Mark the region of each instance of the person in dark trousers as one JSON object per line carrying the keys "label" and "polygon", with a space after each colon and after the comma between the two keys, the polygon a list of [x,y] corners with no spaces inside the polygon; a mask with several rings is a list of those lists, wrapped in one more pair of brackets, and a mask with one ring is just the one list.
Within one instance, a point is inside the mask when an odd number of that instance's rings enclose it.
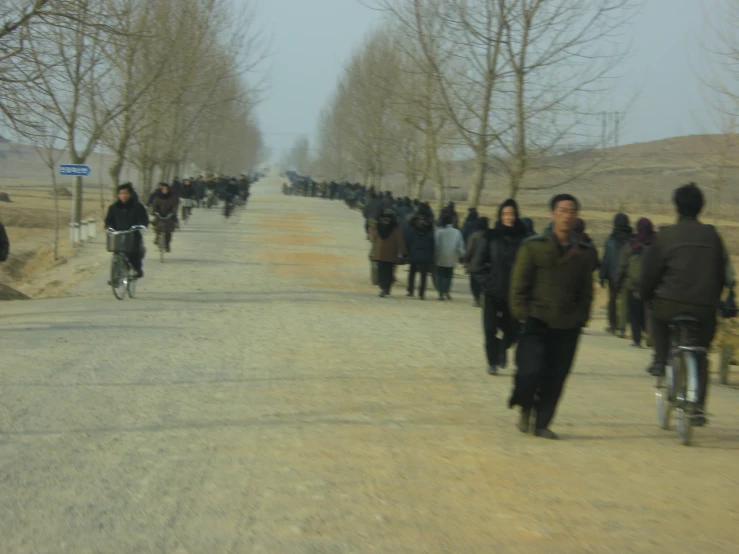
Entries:
{"label": "person in dark trousers", "polygon": [[469,238],[474,232],[478,230],[477,225],[477,221],[480,216],[475,208],[468,208],[468,214],[462,228],[462,232],[465,242],[467,242]]}
{"label": "person in dark trousers", "polygon": [[10,244],[8,236],[4,225],[0,222],[0,262],[5,262],[9,256],[10,248]]}
{"label": "person in dark trousers", "polygon": [[474,307],[482,307],[482,287],[475,273],[475,268],[478,254],[484,246],[486,233],[489,231],[489,219],[486,217],[481,217],[474,220],[476,228],[474,232],[466,239],[465,248],[466,253],[464,258],[465,268],[470,277],[470,287],[473,297]]}
{"label": "person in dark trousers", "polygon": [[436,230],[435,243],[435,249],[436,285],[440,301],[453,300],[450,293],[453,279],[454,269],[465,254],[465,247],[461,231],[453,226],[452,212],[444,209],[440,221],[442,228]]}
{"label": "person in dark trousers", "polygon": [[424,301],[428,274],[431,272],[435,256],[435,232],[431,212],[420,207],[407,226],[405,236],[410,266],[407,291],[407,296],[412,297],[414,296],[416,274],[420,274],[419,298]]}
{"label": "person in dark trousers", "polygon": [[625,336],[626,314],[625,296],[619,297],[617,282],[620,253],[625,244],[631,240],[633,235],[628,216],[623,213],[618,213],[614,218],[612,232],[606,241],[599,275],[601,288],[605,288],[607,281],[609,290],[608,313],[609,326],[606,330],[611,333]]}
{"label": "person in dark trousers", "polygon": [[[519,324],[512,315],[509,306],[509,294],[511,274],[518,251],[526,236],[526,229],[519,217],[518,206],[514,200],[508,199],[500,206],[495,227],[487,232],[481,244],[474,271],[474,275],[484,292],[483,311],[483,327],[489,375],[497,375],[499,369],[507,366],[507,350],[516,343]],[[503,339],[497,338],[498,330],[502,331]]]}
{"label": "person in dark trousers", "polygon": [[641,347],[642,334],[646,329],[646,311],[645,306],[640,297],[640,284],[644,251],[654,243],[656,236],[652,222],[646,218],[639,218],[636,227],[637,233],[628,244],[623,247],[620,258],[617,282],[620,294],[623,290],[627,297],[633,347]]}
{"label": "person in dark trousers", "polygon": [[[138,197],[130,183],[125,183],[118,187],[118,200],[109,207],[105,220],[105,227],[117,231],[127,231],[137,224],[148,228],[149,220],[146,208],[139,202]],[[145,255],[144,243],[140,232],[136,232],[134,238],[134,247],[133,252],[128,254],[129,261],[136,272],[136,278],[143,278],[143,259]]]}
{"label": "person in dark trousers", "polygon": [[509,401],[509,407],[521,406],[519,429],[523,433],[529,432],[532,414],[535,410],[534,435],[552,440],[559,438],[550,428],[566,380],[573,362],[582,328],[589,321],[593,290],[593,274],[589,246],[578,241],[573,229],[579,209],[578,201],[572,195],[562,194],[554,197],[550,203],[552,226],[543,233],[526,239],[519,250],[511,277],[510,306],[514,318],[523,324],[519,347],[519,366],[515,376],[514,389]]}
{"label": "person in dark trousers", "polygon": [[[640,294],[642,302],[651,303],[654,352],[654,362],[647,370],[654,376],[663,376],[669,353],[669,324],[672,319],[679,316],[691,316],[699,320],[698,345],[708,348],[714,338],[716,327],[716,318],[723,290],[726,285],[726,270],[725,265],[727,258],[723,241],[713,226],[703,224],[697,219],[704,205],[704,198],[701,190],[693,183],[678,188],[674,193],[673,201],[676,207],[678,222],[661,230],[656,237],[653,245],[647,249],[642,260]],[[708,361],[706,356],[701,356],[699,367],[699,401],[701,412],[693,424],[702,425],[706,422],[704,413],[709,381]]]}
{"label": "person in dark trousers", "polygon": [[407,250],[402,230],[399,224],[394,209],[384,209],[377,222],[376,229],[377,234],[374,244],[372,259],[377,263],[378,282],[380,289],[379,297],[384,298],[390,294],[393,281],[394,266],[401,256],[407,256]]}

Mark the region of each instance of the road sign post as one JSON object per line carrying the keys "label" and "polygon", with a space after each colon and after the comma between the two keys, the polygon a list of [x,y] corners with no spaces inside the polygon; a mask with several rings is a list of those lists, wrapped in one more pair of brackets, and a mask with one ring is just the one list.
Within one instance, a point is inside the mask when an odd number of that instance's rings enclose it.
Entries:
{"label": "road sign post", "polygon": [[80,241],[79,223],[80,225],[82,216],[81,209],[81,199],[82,189],[81,182],[82,178],[90,175],[91,169],[88,165],[80,164],[60,164],[60,174],[64,176],[72,176],[80,180],[79,186],[75,183],[72,208],[71,223],[73,225],[77,224],[77,231],[73,235],[72,243],[75,247]]}

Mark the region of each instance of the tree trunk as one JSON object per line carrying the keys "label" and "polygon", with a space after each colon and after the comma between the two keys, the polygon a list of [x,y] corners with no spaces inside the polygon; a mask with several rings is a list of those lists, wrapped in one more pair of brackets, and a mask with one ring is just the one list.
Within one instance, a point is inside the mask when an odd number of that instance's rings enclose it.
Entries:
{"label": "tree trunk", "polygon": [[485,181],[487,162],[487,143],[481,138],[477,145],[475,161],[475,171],[472,183],[469,190],[468,199],[468,207],[476,209],[479,205],[482,191],[484,187]]}

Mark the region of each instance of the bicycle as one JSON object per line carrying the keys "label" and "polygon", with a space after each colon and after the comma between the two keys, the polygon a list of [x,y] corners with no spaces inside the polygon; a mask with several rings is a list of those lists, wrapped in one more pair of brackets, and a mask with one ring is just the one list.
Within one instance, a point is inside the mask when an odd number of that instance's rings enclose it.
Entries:
{"label": "bicycle", "polygon": [[146,230],[145,226],[137,225],[126,231],[116,231],[112,229],[107,229],[107,251],[113,253],[113,257],[111,267],[111,280],[107,283],[111,286],[114,296],[119,300],[124,300],[127,293],[130,298],[135,298],[136,284],[137,280],[136,273],[130,261],[129,256],[134,250],[136,244],[135,237],[137,232]]}
{"label": "bicycle", "polygon": [[688,316],[679,316],[670,321],[670,346],[671,358],[665,369],[665,377],[657,377],[656,392],[657,410],[660,427],[665,430],[669,429],[671,410],[676,412],[678,433],[682,444],[688,446],[692,438],[693,427],[697,417],[703,417],[699,403],[700,380],[699,375],[701,362],[704,362],[707,354],[707,348],[698,346],[697,336],[700,323],[698,319]]}
{"label": "bicycle", "polygon": [[166,240],[166,231],[161,228],[165,226],[170,228],[171,221],[175,214],[171,213],[166,216],[162,216],[157,212],[154,213],[158,220],[156,223],[156,233],[155,244],[158,248],[160,253],[160,262],[163,263],[166,251],[167,251]]}

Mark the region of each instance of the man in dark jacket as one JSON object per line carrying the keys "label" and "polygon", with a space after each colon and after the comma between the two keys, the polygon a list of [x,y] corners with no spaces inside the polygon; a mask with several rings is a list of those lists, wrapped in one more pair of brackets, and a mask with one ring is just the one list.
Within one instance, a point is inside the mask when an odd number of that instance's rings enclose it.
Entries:
{"label": "man in dark jacket", "polygon": [[[477,255],[473,272],[484,293],[483,310],[483,326],[489,375],[497,375],[499,367],[504,369],[507,364],[507,350],[516,342],[517,336],[518,322],[512,317],[509,306],[509,288],[511,274],[516,256],[520,246],[526,237],[526,229],[519,217],[518,206],[514,200],[508,199],[500,206],[495,227],[487,232]],[[503,340],[497,338],[498,328],[503,332]]]}
{"label": "man in dark jacket", "polygon": [[435,231],[431,215],[426,209],[419,209],[412,219],[406,230],[405,238],[410,266],[407,291],[407,296],[414,297],[415,280],[416,274],[420,272],[419,298],[424,301],[428,274],[431,272],[435,257]]}
{"label": "man in dark jacket", "polygon": [[509,406],[521,405],[520,431],[528,433],[533,408],[536,412],[535,436],[553,439],[559,438],[549,428],[573,361],[582,328],[589,319],[592,300],[592,264],[588,245],[579,242],[573,230],[579,208],[577,199],[562,193],[551,200],[552,227],[540,235],[536,235],[526,240],[519,250],[511,277],[510,306],[514,318],[523,324],[519,347],[519,365]]}
{"label": "man in dark jacket", "polygon": [[[149,227],[149,220],[145,207],[141,204],[131,184],[127,183],[118,187],[118,201],[109,207],[105,220],[105,227],[117,231],[126,231],[137,225]],[[142,263],[145,253],[143,241],[140,233],[136,231],[134,239],[134,251],[128,255],[131,265],[137,273],[137,278],[143,277]]]}
{"label": "man in dark jacket", "polygon": [[633,235],[628,216],[619,212],[614,218],[613,231],[606,241],[600,271],[600,281],[601,287],[605,287],[605,283],[608,282],[609,293],[608,312],[609,325],[608,332],[617,333],[623,337],[625,333],[626,319],[626,295],[619,295],[617,283],[620,254],[625,244],[630,241]]}
{"label": "man in dark jacket", "polygon": [[[716,326],[716,315],[725,283],[725,247],[714,227],[700,223],[697,218],[703,208],[704,200],[702,191],[692,183],[676,189],[673,198],[679,219],[677,223],[660,231],[654,243],[644,254],[642,261],[642,271],[640,293],[642,301],[651,302],[654,351],[654,362],[648,371],[656,376],[664,375],[669,349],[669,322],[677,316],[691,316],[700,320],[699,346],[709,347],[714,337]],[[704,408],[708,385],[708,362],[704,355],[700,365],[700,381],[699,402]],[[693,423],[706,423],[701,413],[701,420]]]}

